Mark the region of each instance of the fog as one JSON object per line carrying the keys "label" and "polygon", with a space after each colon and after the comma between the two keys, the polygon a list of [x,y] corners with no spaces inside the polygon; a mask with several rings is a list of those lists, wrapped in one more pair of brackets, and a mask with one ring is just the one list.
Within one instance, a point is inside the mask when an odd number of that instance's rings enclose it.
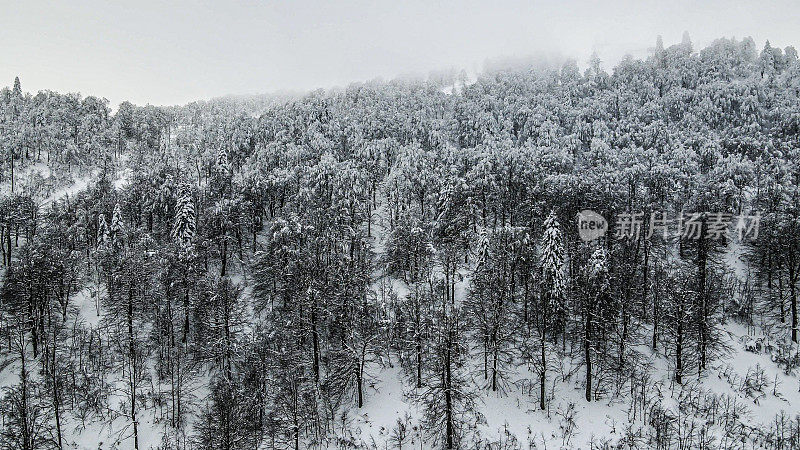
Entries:
{"label": "fog", "polygon": [[177,104],[224,95],[305,90],[343,85],[351,82],[452,68],[479,72],[488,58],[521,57],[541,53],[575,58],[582,67],[595,50],[608,69],[627,54],[644,58],[660,34],[666,45],[679,42],[683,32],[688,30],[696,49],[719,37],[753,37],[760,49],[768,38],[773,46],[800,45],[800,14],[793,2],[643,1],[591,2],[535,1],[452,2],[448,1],[354,2],[279,1],[259,2],[171,2],[141,1],[125,6],[102,1],[64,2],[14,2],[2,0],[0,22],[0,85],[10,85],[18,75],[26,92],[47,89],[107,97],[113,106],[124,100],[160,105]]}

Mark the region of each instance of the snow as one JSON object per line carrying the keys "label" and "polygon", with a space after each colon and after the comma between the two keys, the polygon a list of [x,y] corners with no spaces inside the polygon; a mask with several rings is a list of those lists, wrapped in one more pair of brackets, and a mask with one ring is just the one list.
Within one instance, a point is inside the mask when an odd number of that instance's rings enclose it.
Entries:
{"label": "snow", "polygon": [[[549,372],[547,385],[549,401],[545,412],[538,409],[538,384],[532,391],[512,383],[499,393],[483,388],[482,380],[473,380],[474,387],[480,392],[479,410],[486,421],[478,427],[478,434],[485,442],[508,442],[512,434],[523,448],[584,448],[603,442],[616,442],[623,438],[627,430],[634,432],[648,426],[639,414],[633,413],[629,394],[613,400],[603,399],[586,402],[583,391],[583,371],[578,362],[565,358],[561,363],[562,369]],[[766,336],[761,332],[755,333],[743,325],[728,321],[723,327],[730,353],[716,360],[700,379],[690,376],[683,386],[676,384],[671,377],[671,361],[643,344],[636,347],[649,371],[651,379],[645,388],[650,396],[664,408],[679,416],[687,413],[679,409],[680,400],[688,395],[712,393],[736,400],[748,410],[751,423],[767,426],[781,410],[793,416],[800,404],[800,381],[797,376],[784,374],[768,353],[755,354],[745,351],[746,340]],[[391,429],[408,414],[412,425],[419,424],[420,411],[409,398],[410,382],[397,366],[374,371],[375,386],[367,390],[364,408],[348,412],[356,417],[352,423],[363,442],[376,444],[379,449],[390,446]],[[741,281],[749,277],[741,244],[733,243],[725,255],[724,262]],[[757,369],[764,369],[764,379],[771,382],[756,399],[743,388],[744,380]],[[376,212],[374,252],[380,253],[384,247],[386,236],[386,210],[381,206]],[[456,302],[465,299],[469,284],[469,270],[462,269],[456,287]],[[392,289],[401,298],[409,294],[408,286],[400,280],[387,276]],[[537,380],[537,375],[521,367],[512,378]],[[723,436],[721,426],[710,428],[720,441]],[[559,374],[574,370],[574,374],[563,381]],[[474,373],[478,373],[481,362],[473,361]],[[426,448],[427,443],[417,438],[416,444]],[[692,419],[706,421],[705,416]],[[381,287],[375,282],[373,289]]]}
{"label": "snow", "polygon": [[463,80],[459,80],[458,77],[454,80],[452,84],[445,86],[441,88],[441,92],[448,95],[459,94],[463,91],[466,86],[469,86],[477,82],[478,74],[474,71],[465,71],[466,76]]}
{"label": "snow", "polygon": [[[477,436],[488,442],[507,442],[513,435],[522,448],[585,448],[603,441],[618,442],[628,429],[636,430],[647,426],[632,407],[629,395],[615,400],[603,399],[587,403],[583,396],[583,371],[578,362],[564,358],[561,370],[554,368],[548,373],[548,405],[545,411],[538,410],[538,386],[531,390],[520,384],[509,384],[499,393],[483,388],[480,361],[472,360],[473,386],[479,394],[479,409],[485,421],[478,425]],[[688,393],[711,393],[735,399],[747,408],[749,419],[754,426],[768,425],[778,413],[797,414],[800,403],[800,382],[796,374],[788,375],[773,361],[769,352],[753,353],[746,350],[747,343],[755,341],[770,342],[770,336],[757,328],[729,321],[723,326],[730,353],[715,361],[702,378],[690,377],[683,387],[671,380],[670,360],[642,344],[635,348],[650,368],[650,380],[646,387],[649,396],[660,400],[661,406],[677,413],[680,399]],[[419,406],[411,400],[412,387],[407,376],[397,364],[393,366],[372,362],[365,368],[371,381],[366,384],[364,407],[343,410],[349,430],[358,441],[381,448],[392,447],[390,435],[399,421],[407,421],[410,431],[409,448],[430,448],[430,443],[421,435]],[[96,421],[83,424],[73,416],[64,418],[68,448],[91,450],[132,447],[132,432],[129,419],[119,414],[124,408],[125,398],[120,384],[109,402],[118,415],[110,422]],[[85,327],[100,328],[104,312],[99,306],[99,298],[105,295],[99,283],[90,280],[69,301]],[[138,422],[140,449],[159,449],[165,425],[156,422],[155,408],[141,408]],[[387,212],[384,203],[375,212],[373,226],[373,250],[378,256],[384,251],[387,234]],[[741,244],[732,243],[723,261],[740,280],[747,280],[749,275]],[[383,275],[378,266],[372,288],[376,293],[385,292],[386,286],[401,298],[409,296],[409,288],[403,281]],[[44,201],[50,202],[67,195],[74,195],[91,184],[93,173],[77,179],[70,185],[53,191]],[[252,295],[245,262],[232,265],[234,283],[241,286],[244,299]],[[469,286],[470,270],[461,268],[454,293],[457,302],[465,299]],[[12,364],[0,372],[0,389],[18,382],[17,366]],[[209,377],[201,373],[196,384],[197,407],[203,404],[208,393]],[[757,370],[762,370],[766,384],[761,392],[748,390],[747,382]],[[536,380],[537,375],[520,366],[511,378]],[[124,170],[113,184],[118,188],[124,187],[132,173]],[[559,373],[574,372],[572,376],[563,378]],[[45,173],[44,167],[29,169]],[[720,426],[711,429],[720,436]]]}
{"label": "snow", "polygon": [[41,208],[62,198],[69,196],[73,196],[87,188],[96,175],[96,172],[82,176],[74,180],[74,183],[56,190],[44,200],[43,204],[39,204]]}
{"label": "snow", "polygon": [[[617,441],[628,428],[634,430],[646,426],[639,416],[628,418],[631,406],[629,398],[613,400],[603,399],[587,403],[583,397],[582,372],[580,368],[572,378],[562,382],[557,370],[553,370],[548,377],[548,391],[554,394],[545,411],[538,410],[538,385],[532,393],[512,384],[502,392],[481,391],[479,406],[486,422],[478,427],[480,435],[486,441],[497,442],[513,434],[522,446],[535,445],[550,448],[586,448],[590,443],[604,440]],[[793,416],[800,404],[800,382],[796,376],[785,375],[768,354],[753,354],[745,351],[741,338],[748,336],[747,327],[731,323],[724,325],[732,350],[729,355],[716,361],[701,379],[689,377],[683,386],[675,384],[670,377],[669,362],[664,356],[639,347],[648,359],[647,364],[652,367],[651,395],[661,392],[661,404],[677,414],[679,400],[689,393],[695,395],[707,392],[737,399],[750,413],[749,417],[753,424],[768,425],[781,410]],[[352,410],[348,413],[356,418],[351,422],[363,442],[376,442],[379,447],[389,444],[390,433],[398,420],[410,415],[411,424],[419,424],[419,409],[409,399],[408,380],[397,366],[374,372],[375,386],[367,390],[365,406],[359,410]],[[748,396],[740,384],[757,366],[765,371],[765,377],[770,383],[760,398]],[[535,375],[520,369],[516,378],[535,379]],[[576,362],[566,359],[561,363],[568,367]]]}
{"label": "snow", "polygon": [[102,317],[100,299],[105,294],[105,290],[96,283],[91,283],[82,289],[71,298],[70,303],[78,310],[78,316],[84,325],[94,328],[98,326]]}
{"label": "snow", "polygon": [[[357,435],[365,442],[387,443],[390,435],[398,420],[403,420],[407,414],[414,418],[419,416],[419,408],[407,401],[403,381],[404,377],[400,368],[396,366],[381,369],[373,367],[367,369],[379,370],[372,372],[375,383],[366,390],[366,399],[364,407],[350,412],[353,417],[351,425],[358,430]],[[417,424],[416,419],[412,419],[412,427]]]}

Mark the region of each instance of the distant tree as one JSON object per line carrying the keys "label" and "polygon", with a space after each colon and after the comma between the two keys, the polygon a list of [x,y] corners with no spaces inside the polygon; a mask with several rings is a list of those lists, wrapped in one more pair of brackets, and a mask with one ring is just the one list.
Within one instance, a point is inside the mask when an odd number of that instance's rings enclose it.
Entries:
{"label": "distant tree", "polygon": [[15,97],[21,97],[22,93],[21,84],[18,76],[16,76],[14,80],[12,95]]}
{"label": "distant tree", "polygon": [[775,74],[775,54],[772,47],[770,45],[769,41],[766,41],[765,45],[761,53],[759,60],[759,67],[761,72],[761,76],[766,78],[771,77]]}

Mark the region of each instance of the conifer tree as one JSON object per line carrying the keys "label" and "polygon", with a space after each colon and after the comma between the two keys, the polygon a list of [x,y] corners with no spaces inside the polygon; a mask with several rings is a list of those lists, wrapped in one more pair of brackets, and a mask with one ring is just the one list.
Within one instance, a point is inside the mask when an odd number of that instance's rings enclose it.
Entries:
{"label": "conifer tree", "polygon": [[555,213],[551,212],[544,222],[544,233],[542,237],[540,246],[541,288],[538,305],[536,309],[535,325],[539,340],[538,353],[534,358],[534,351],[528,350],[527,357],[534,365],[539,375],[540,399],[540,409],[545,410],[546,392],[545,387],[548,362],[547,351],[548,341],[554,340],[557,335],[564,332],[565,317],[564,304],[566,285],[564,269],[564,251],[559,221]]}
{"label": "conifer tree", "polygon": [[216,169],[221,175],[226,177],[231,174],[231,168],[228,153],[223,145],[219,150],[216,156]]}
{"label": "conifer tree", "polygon": [[196,232],[196,215],[195,208],[190,189],[184,185],[180,192],[176,204],[176,213],[173,224],[172,236],[181,249],[186,250],[190,249]]}
{"label": "conifer tree", "polygon": [[124,234],[125,224],[122,215],[121,207],[119,201],[115,205],[112,216],[112,220],[109,229],[111,240],[115,248],[120,247],[124,238]]}
{"label": "conifer tree", "polygon": [[98,223],[97,244],[99,248],[103,248],[109,245],[111,241],[110,233],[108,225],[104,214],[100,213],[98,217]]}
{"label": "conifer tree", "polygon": [[563,331],[565,316],[564,300],[566,295],[565,255],[562,234],[559,222],[555,212],[551,212],[544,223],[544,232],[541,242],[541,254],[540,258],[543,284],[543,294],[546,299],[548,309],[552,314],[553,331],[558,333]]}
{"label": "conifer tree", "polygon": [[585,395],[586,401],[592,401],[592,353],[596,351],[594,347],[595,332],[595,325],[598,320],[597,311],[609,294],[609,285],[606,249],[598,248],[593,253],[588,261],[586,271],[590,287],[590,291],[585,294],[583,315],[584,323],[584,357],[586,368]]}
{"label": "conifer tree", "polygon": [[14,97],[18,97],[16,98],[22,97],[22,92],[20,80],[18,76],[14,79],[13,91],[12,92]]}

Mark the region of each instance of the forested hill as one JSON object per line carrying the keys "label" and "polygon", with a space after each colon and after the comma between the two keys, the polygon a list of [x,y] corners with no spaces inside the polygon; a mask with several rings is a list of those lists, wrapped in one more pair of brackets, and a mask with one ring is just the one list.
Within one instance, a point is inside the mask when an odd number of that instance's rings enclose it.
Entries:
{"label": "forested hill", "polygon": [[[501,448],[682,448],[800,448],[798,321],[800,253],[800,64],[794,47],[758,49],[754,41],[721,39],[698,51],[687,38],[665,49],[660,39],[647,60],[626,59],[610,70],[595,56],[583,74],[573,60],[559,68],[491,72],[470,83],[454,75],[451,80],[370,82],[301,96],[226,98],[172,107],[136,106],[125,101],[112,113],[108,100],[54,92],[24,93],[19,79],[0,92],[0,275],[0,449]],[[641,233],[583,241],[575,217],[586,208],[600,213],[612,226],[641,213]],[[716,214],[760,219],[748,236],[710,232]],[[667,233],[648,233],[651,217],[670,217]],[[697,233],[682,233],[685,216],[697,219]]]}

